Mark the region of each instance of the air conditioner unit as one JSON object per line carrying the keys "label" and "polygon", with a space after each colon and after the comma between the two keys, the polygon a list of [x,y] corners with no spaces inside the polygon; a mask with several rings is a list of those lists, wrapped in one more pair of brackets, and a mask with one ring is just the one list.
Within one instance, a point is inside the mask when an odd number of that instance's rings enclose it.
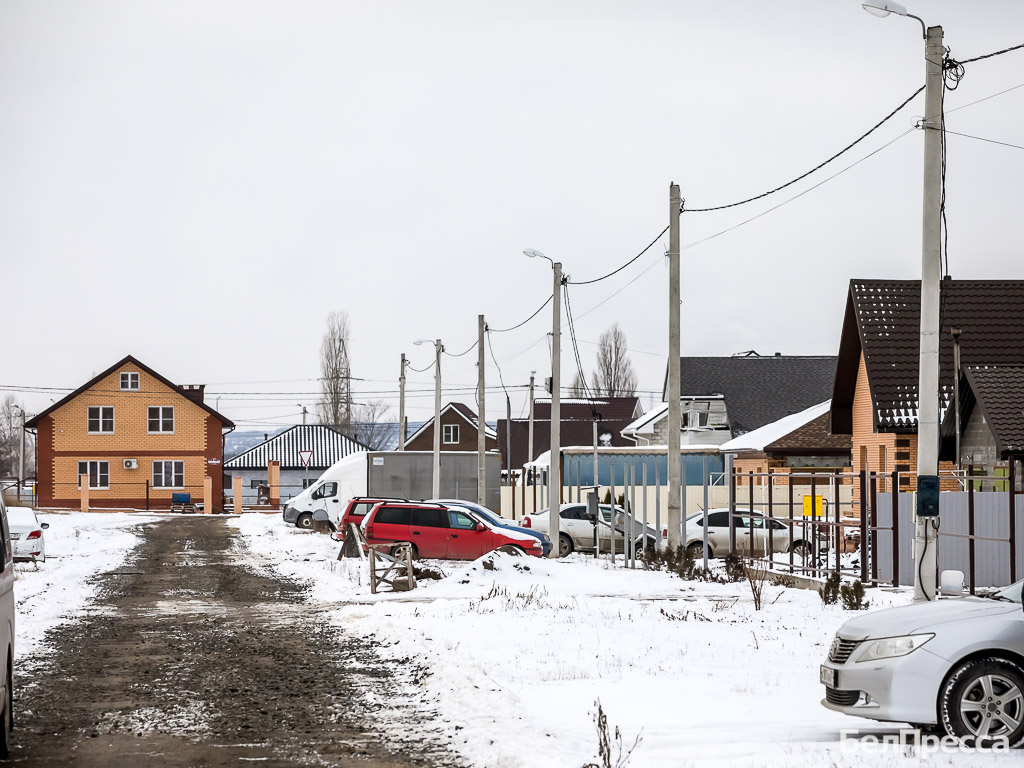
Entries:
{"label": "air conditioner unit", "polygon": [[138,459],[124,459],[123,464],[124,469],[138,469]]}

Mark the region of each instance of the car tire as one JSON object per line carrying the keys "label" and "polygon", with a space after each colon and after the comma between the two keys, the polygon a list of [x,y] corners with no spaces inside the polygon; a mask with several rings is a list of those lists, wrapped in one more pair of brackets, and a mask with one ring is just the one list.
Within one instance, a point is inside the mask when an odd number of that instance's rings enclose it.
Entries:
{"label": "car tire", "polygon": [[559,557],[564,557],[573,552],[575,547],[571,537],[567,534],[563,533],[559,537]]}
{"label": "car tire", "polygon": [[807,542],[801,540],[793,543],[789,550],[793,553],[795,559],[799,559],[805,562],[811,558],[812,554],[811,547]]}
{"label": "car tire", "polygon": [[[967,661],[956,667],[947,679],[940,695],[939,706],[939,720],[947,732],[974,747],[992,747],[994,742],[985,740],[1005,737],[1010,747],[1018,747],[1024,740],[1024,672],[1019,665],[1006,659],[995,657]],[[1013,728],[1002,719],[1004,715],[1018,724]]]}
{"label": "car tire", "polygon": [[313,528],[313,518],[311,513],[303,513],[297,517],[295,525],[299,528],[305,530],[309,530]]}
{"label": "car tire", "polygon": [[14,725],[13,720],[13,701],[12,678],[10,667],[8,668],[6,677],[7,681],[6,686],[6,694],[4,698],[2,718],[2,723],[0,723],[0,759],[8,759],[12,742],[12,733]]}
{"label": "car tire", "polygon": [[[411,549],[412,560],[420,560],[418,550],[415,544],[409,543],[410,551]],[[394,546],[389,549],[389,553],[391,557],[397,557],[400,548],[398,546]]]}
{"label": "car tire", "polygon": [[[690,544],[687,548],[687,550],[690,554],[693,560],[703,559],[703,542],[696,542]],[[708,552],[711,558],[711,548],[709,543]]]}

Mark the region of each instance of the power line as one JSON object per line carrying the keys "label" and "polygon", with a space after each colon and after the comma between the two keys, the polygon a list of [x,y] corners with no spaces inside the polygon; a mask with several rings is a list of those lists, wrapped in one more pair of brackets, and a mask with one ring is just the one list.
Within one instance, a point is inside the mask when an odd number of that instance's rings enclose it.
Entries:
{"label": "power line", "polygon": [[974,101],[946,111],[945,114],[947,115],[952,113],[975,105],[1018,89],[1024,87],[1024,83],[1022,83]]}
{"label": "power line", "polygon": [[597,278],[583,281],[568,281],[567,284],[576,285],[585,285],[599,282],[611,277],[623,270],[639,259],[659,241],[670,228],[666,226],[646,247],[622,265],[611,272]]}
{"label": "power line", "polygon": [[1016,149],[1024,149],[1024,146],[1014,144],[980,137],[945,129],[945,133],[963,137]]}
{"label": "power line", "polygon": [[504,384],[502,371],[494,353],[490,329],[484,329],[487,336],[487,341],[492,360],[498,372],[502,390],[505,392],[506,398],[508,401],[508,393]]}
{"label": "power line", "polygon": [[462,357],[472,351],[477,345],[478,341],[474,341],[465,351],[456,354],[450,353],[442,347],[442,354],[444,354],[454,358]]}
{"label": "power line", "polygon": [[1024,48],[1024,44],[1020,44],[997,51],[988,54],[982,55],[961,61],[960,63],[963,64],[972,63],[997,56],[1020,49]]}
{"label": "power line", "polygon": [[535,317],[552,301],[553,294],[547,298],[544,303],[527,318],[523,321],[511,327],[503,329],[493,329],[488,327],[488,333],[503,333],[515,330],[523,326]]}

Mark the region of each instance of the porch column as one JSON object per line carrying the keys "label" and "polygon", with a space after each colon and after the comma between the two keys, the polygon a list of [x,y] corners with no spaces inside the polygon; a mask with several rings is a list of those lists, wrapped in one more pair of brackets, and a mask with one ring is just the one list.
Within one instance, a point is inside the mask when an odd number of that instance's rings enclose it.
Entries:
{"label": "porch column", "polygon": [[213,487],[213,478],[208,475],[204,477],[203,490],[204,495],[203,512],[205,514],[213,514],[215,510],[214,508]]}
{"label": "porch column", "polygon": [[278,508],[280,505],[280,474],[279,461],[273,460],[268,462],[269,505],[273,508]]}
{"label": "porch column", "polygon": [[239,515],[242,511],[242,477],[237,475],[233,477],[232,485],[234,513]]}
{"label": "porch column", "polygon": [[89,494],[89,475],[84,474],[79,476],[80,492],[80,496],[81,512],[88,512],[90,503]]}

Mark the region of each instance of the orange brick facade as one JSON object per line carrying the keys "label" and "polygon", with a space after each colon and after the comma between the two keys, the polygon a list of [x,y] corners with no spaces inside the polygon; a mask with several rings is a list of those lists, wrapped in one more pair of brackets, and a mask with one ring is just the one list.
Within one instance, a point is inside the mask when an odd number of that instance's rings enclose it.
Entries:
{"label": "orange brick facade", "polygon": [[[75,508],[79,505],[78,471],[80,461],[106,461],[109,481],[106,488],[91,487],[89,491],[90,507],[139,509],[168,509],[174,492],[189,492],[194,502],[204,499],[204,478],[211,477],[214,485],[208,509],[220,510],[223,490],[222,422],[210,412],[132,361],[120,365],[40,418],[38,424],[38,497],[40,507]],[[183,461],[183,481],[174,488],[154,487],[154,462]],[[113,431],[89,433],[88,410],[90,406],[113,407],[114,419]],[[152,406],[173,407],[173,432],[149,433],[148,410]],[[121,390],[121,372],[139,375],[138,390]],[[135,459],[138,468],[125,468],[125,459]]]}

